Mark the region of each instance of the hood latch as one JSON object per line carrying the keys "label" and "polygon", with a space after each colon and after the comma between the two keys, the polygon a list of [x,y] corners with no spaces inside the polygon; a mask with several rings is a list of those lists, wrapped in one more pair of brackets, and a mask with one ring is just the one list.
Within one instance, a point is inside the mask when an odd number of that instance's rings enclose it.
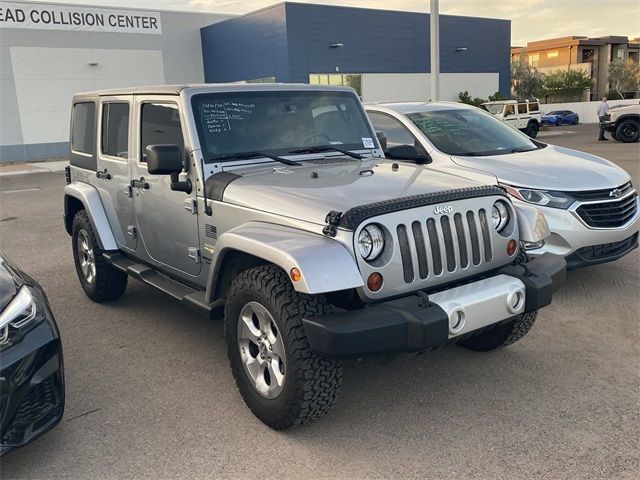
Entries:
{"label": "hood latch", "polygon": [[335,211],[330,211],[327,215],[325,219],[326,224],[323,230],[323,234],[331,237],[335,237],[337,233],[337,227],[340,221],[343,212]]}

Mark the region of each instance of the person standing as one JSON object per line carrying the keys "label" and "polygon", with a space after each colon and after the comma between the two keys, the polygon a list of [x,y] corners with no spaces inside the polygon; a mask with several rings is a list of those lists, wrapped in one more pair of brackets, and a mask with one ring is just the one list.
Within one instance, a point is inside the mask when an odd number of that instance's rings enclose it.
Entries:
{"label": "person standing", "polygon": [[603,135],[605,134],[604,123],[609,110],[609,107],[607,101],[606,95],[602,100],[597,109],[597,115],[599,119],[599,134],[598,141],[605,141],[609,140]]}

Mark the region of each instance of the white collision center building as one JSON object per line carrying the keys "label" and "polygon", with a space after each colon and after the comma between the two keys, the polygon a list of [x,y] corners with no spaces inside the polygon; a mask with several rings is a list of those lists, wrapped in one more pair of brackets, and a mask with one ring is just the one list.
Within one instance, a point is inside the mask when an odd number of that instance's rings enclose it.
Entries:
{"label": "white collision center building", "polygon": [[204,81],[200,28],[225,19],[228,15],[158,11],[144,11],[70,5],[12,2],[0,2],[0,162],[64,156],[68,155],[69,117],[72,95],[78,92],[123,86],[198,82]]}
{"label": "white collision center building", "polygon": [[[424,100],[429,98],[429,14],[284,2],[244,15],[160,11],[65,4],[0,1],[0,162],[62,157],[68,154],[69,116],[73,93],[110,88],[146,85],[211,82],[285,82],[348,85],[356,89],[364,101],[401,100]],[[509,62],[510,22],[505,20],[440,15],[442,99],[455,100],[460,91],[467,90],[473,96],[487,97],[497,91],[508,93],[510,82]]]}

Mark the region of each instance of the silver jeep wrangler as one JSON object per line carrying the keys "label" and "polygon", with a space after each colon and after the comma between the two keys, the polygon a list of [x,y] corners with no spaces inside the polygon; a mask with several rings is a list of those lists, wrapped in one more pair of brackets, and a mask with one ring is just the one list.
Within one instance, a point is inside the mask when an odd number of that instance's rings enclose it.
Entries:
{"label": "silver jeep wrangler", "polygon": [[496,186],[484,186],[457,176],[433,171],[423,165],[398,164],[384,159],[381,146],[384,136],[374,131],[354,91],[348,88],[275,85],[164,86],[78,94],[74,97],[71,124],[71,153],[64,201],[66,230],[70,234],[79,282],[90,299],[97,302],[114,300],[124,293],[129,275],[213,316],[223,315],[230,364],[239,390],[254,415],[274,429],[286,429],[318,417],[335,403],[342,381],[342,358],[405,352],[422,352],[454,342],[480,352],[508,345],[523,337],[532,326],[538,309],[550,303],[553,291],[564,281],[564,259],[547,253],[531,262],[519,248],[519,241],[538,241],[549,233],[543,218],[535,209],[516,211],[506,194]]}

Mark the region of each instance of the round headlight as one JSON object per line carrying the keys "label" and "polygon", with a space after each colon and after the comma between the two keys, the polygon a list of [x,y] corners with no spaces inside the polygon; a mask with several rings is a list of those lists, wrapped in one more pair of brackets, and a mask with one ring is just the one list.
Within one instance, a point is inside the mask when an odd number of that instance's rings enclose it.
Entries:
{"label": "round headlight", "polygon": [[363,259],[370,261],[374,260],[380,255],[384,248],[384,234],[381,228],[374,224],[369,224],[362,229],[358,237],[358,246],[359,252]]}
{"label": "round headlight", "polygon": [[499,232],[502,231],[509,222],[510,218],[509,210],[507,206],[504,201],[499,200],[494,203],[492,210],[492,220],[494,228]]}

